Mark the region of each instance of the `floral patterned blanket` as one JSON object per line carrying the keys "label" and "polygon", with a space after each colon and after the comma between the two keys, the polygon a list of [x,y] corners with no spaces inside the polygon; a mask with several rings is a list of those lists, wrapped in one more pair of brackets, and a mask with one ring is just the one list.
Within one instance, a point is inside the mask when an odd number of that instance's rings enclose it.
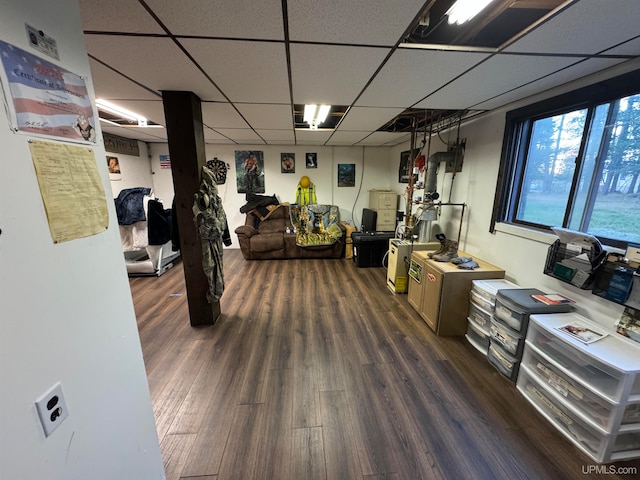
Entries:
{"label": "floral patterned blanket", "polygon": [[302,205],[292,204],[290,207],[290,216],[291,222],[296,230],[296,244],[303,247],[308,246],[331,245],[342,237],[342,231],[338,224],[339,220],[339,207],[332,205],[324,205],[320,204]]}

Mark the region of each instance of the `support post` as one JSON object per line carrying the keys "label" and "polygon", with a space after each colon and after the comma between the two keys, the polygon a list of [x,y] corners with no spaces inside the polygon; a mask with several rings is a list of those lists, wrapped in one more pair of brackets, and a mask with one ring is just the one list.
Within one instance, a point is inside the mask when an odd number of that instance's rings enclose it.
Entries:
{"label": "support post", "polygon": [[199,187],[201,167],[205,165],[206,159],[201,103],[201,99],[192,92],[184,91],[162,91],[175,197],[175,205],[180,241],[181,254],[183,261],[188,304],[191,326],[213,325],[221,313],[219,301],[211,304],[207,301],[206,294],[209,288],[208,280],[203,272],[201,242],[194,222],[192,208],[195,194]]}

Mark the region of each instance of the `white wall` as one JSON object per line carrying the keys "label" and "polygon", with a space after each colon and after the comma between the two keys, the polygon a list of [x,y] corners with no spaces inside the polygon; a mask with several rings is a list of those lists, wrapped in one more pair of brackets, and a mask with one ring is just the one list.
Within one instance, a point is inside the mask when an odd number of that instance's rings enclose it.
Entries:
{"label": "white wall", "polygon": [[[457,174],[452,188],[450,174],[439,173],[438,186],[443,202],[448,200],[451,192],[451,202],[465,202],[468,206],[463,223],[460,249],[506,269],[506,277],[522,287],[537,288],[549,293],[554,292],[561,293],[577,301],[577,312],[613,331],[613,324],[621,315],[623,307],[543,274],[548,247],[557,237],[499,223],[493,235],[489,231],[502,146],[506,112],[510,110],[638,68],[640,62],[629,62],[611,70],[517,103],[488,114],[462,126],[460,133],[460,138],[466,138],[466,148],[462,173]],[[443,215],[439,221],[441,230],[450,238],[456,238],[459,223],[454,209],[443,210]],[[409,149],[407,144],[394,149],[393,156],[399,159],[400,151]]]}
{"label": "white wall", "polygon": [[[107,197],[109,229],[97,235],[58,244],[52,242],[28,146],[28,136],[11,132],[3,108],[0,112],[0,163],[3,173],[0,177],[0,369],[2,425],[0,429],[0,478],[13,480],[54,479],[66,480],[163,479],[164,473],[128,281],[122,257],[114,206],[109,194],[110,189],[104,147],[98,144],[94,149],[97,165]],[[0,17],[0,37],[27,51],[25,22],[56,38],[62,67],[87,78],[92,97],[93,91],[76,0],[4,0]],[[70,415],[50,437],[45,439],[33,401],[57,382],[61,381]]]}
{"label": "white wall", "polygon": [[[368,206],[368,190],[373,189],[388,189],[392,187],[392,179],[387,175],[390,149],[384,148],[295,146],[215,145],[207,144],[206,149],[207,160],[217,157],[229,165],[226,183],[219,186],[219,194],[222,199],[227,217],[233,243],[230,248],[239,248],[237,237],[233,232],[236,227],[244,224],[245,216],[238,210],[246,203],[245,194],[237,194],[235,159],[234,151],[241,150],[262,151],[264,156],[265,178],[265,195],[276,195],[280,202],[294,203],[296,190],[300,178],[306,174],[316,186],[318,203],[339,205],[341,219],[350,222],[359,227],[362,209]],[[170,169],[159,169],[159,156],[168,154],[168,144],[151,144],[150,149],[152,168],[154,172],[154,188],[158,196],[174,197]],[[356,164],[356,187],[337,187],[337,165],[342,163]],[[280,153],[295,153],[296,161],[295,173],[281,173],[280,160]],[[314,169],[307,169],[305,163],[306,152],[317,152],[318,167]]]}

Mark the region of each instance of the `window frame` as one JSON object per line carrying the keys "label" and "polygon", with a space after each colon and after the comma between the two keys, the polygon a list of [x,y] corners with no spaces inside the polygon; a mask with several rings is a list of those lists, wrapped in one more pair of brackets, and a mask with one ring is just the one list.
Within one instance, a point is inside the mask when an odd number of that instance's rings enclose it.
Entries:
{"label": "window frame", "polygon": [[[640,93],[640,69],[617,76],[507,112],[506,115],[500,162],[496,186],[492,216],[489,231],[495,233],[497,223],[503,223],[548,233],[552,231],[550,227],[519,220],[515,222],[510,216],[513,187],[518,189],[516,198],[520,198],[522,185],[515,185],[516,179],[520,178],[526,152],[522,146],[528,147],[532,130],[529,125],[539,119],[586,108],[590,109],[602,104]],[[586,144],[584,136],[580,148],[579,162],[576,166],[567,205],[573,201],[579,171],[582,167],[582,154]],[[602,242],[613,247],[625,248],[628,242],[599,237]],[[585,126],[586,130],[591,128],[591,114]],[[524,143],[522,138],[525,133],[528,137]],[[570,213],[568,208],[564,217]]]}

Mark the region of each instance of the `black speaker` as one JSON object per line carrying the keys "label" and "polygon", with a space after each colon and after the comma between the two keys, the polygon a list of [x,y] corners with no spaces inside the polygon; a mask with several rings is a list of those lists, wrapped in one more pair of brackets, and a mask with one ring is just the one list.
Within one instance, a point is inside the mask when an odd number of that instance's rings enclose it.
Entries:
{"label": "black speaker", "polygon": [[375,210],[364,208],[362,214],[362,219],[361,232],[376,232],[377,213]]}

